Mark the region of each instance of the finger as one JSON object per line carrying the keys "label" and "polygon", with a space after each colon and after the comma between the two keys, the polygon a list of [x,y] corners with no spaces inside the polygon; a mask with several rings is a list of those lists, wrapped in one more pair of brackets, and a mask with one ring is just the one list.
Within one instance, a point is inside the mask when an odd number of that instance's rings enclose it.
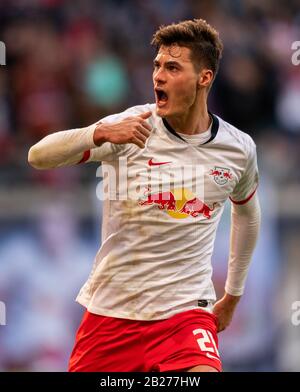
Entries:
{"label": "finger", "polygon": [[150,124],[149,125],[147,121],[143,120],[141,120],[141,124],[151,132],[152,130],[152,126]]}
{"label": "finger", "polygon": [[140,132],[136,135],[135,135],[136,137],[144,143],[145,143],[148,137],[147,137],[143,134]]}
{"label": "finger", "polygon": [[221,324],[221,326],[219,323],[217,330],[219,332],[220,332],[224,331],[226,327],[225,324]]}
{"label": "finger", "polygon": [[138,131],[148,138],[149,137],[151,132],[147,129],[145,128],[141,125],[137,127]]}
{"label": "finger", "polygon": [[217,333],[218,331],[219,333],[220,327],[220,320],[217,314],[213,312],[213,313],[216,318]]}
{"label": "finger", "polygon": [[135,137],[134,137],[132,141],[132,143],[136,144],[138,147],[143,148],[145,147],[145,145],[139,138]]}
{"label": "finger", "polygon": [[149,118],[152,114],[152,112],[150,111],[143,113],[137,116],[143,119],[145,119]]}

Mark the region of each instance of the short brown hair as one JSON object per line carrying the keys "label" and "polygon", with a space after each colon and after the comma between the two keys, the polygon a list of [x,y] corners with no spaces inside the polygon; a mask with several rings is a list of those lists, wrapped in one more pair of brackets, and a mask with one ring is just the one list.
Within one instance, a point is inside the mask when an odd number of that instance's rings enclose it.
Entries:
{"label": "short brown hair", "polygon": [[215,76],[218,70],[220,59],[222,55],[223,45],[218,32],[203,19],[195,19],[191,20],[187,20],[176,24],[175,23],[165,26],[160,26],[153,36],[151,43],[158,51],[161,46],[170,46],[173,44],[190,48],[191,50],[191,59],[195,66],[196,70],[204,66],[212,70]]}

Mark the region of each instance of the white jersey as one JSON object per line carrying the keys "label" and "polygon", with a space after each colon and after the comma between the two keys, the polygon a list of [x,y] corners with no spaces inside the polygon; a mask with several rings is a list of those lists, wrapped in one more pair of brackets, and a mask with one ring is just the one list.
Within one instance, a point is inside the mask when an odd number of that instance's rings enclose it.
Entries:
{"label": "white jersey", "polygon": [[[77,301],[93,313],[114,317],[141,320],[155,320],[168,318],[179,312],[197,308],[206,300],[211,304],[216,300],[213,284],[211,259],[216,231],[227,199],[242,204],[251,198],[257,188],[258,176],[255,145],[251,137],[211,113],[212,122],[209,139],[203,144],[190,143],[174,131],[166,121],[156,115],[155,103],[131,108],[122,113],[104,118],[102,122],[114,122],[130,116],[152,111],[152,115],[147,121],[153,128],[143,150],[134,144],[118,145],[107,143],[85,154],[85,161],[102,161],[102,170],[109,172],[109,199],[103,202],[103,216],[102,245],[96,256],[90,276],[77,297]],[[127,167],[128,182],[124,181],[123,167]]]}

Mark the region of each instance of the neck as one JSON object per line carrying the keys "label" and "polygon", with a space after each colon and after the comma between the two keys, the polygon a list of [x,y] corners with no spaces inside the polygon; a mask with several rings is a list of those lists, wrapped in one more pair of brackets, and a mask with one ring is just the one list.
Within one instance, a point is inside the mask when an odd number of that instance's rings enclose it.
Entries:
{"label": "neck", "polygon": [[208,112],[206,100],[206,97],[202,97],[202,99],[196,99],[194,105],[185,113],[172,116],[166,116],[166,119],[170,126],[177,132],[191,135],[205,132],[209,127],[211,122],[211,118]]}

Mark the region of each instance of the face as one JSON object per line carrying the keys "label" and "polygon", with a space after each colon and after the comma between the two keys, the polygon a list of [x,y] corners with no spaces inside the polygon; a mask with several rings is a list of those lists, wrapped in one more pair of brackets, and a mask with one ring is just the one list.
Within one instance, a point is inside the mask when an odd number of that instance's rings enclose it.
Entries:
{"label": "face", "polygon": [[187,113],[195,103],[197,92],[197,84],[199,76],[195,69],[190,57],[190,49],[186,47],[181,47],[175,44],[170,46],[161,46],[157,55],[154,60],[153,80],[156,103],[156,111],[158,115],[162,117],[173,116],[178,116]]}

